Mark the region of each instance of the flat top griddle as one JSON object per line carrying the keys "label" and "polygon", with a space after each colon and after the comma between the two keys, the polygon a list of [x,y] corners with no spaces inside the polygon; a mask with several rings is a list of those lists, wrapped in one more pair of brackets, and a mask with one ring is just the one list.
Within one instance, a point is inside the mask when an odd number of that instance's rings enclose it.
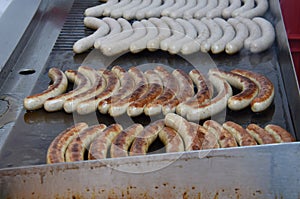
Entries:
{"label": "flat top griddle", "polygon": [[[107,115],[103,115],[97,112],[86,116],[82,116],[67,114],[63,112],[48,113],[42,109],[31,112],[27,112],[23,109],[20,115],[15,122],[13,127],[7,139],[0,152],[0,168],[14,167],[45,164],[47,148],[58,133],[71,126],[76,122],[84,121],[90,124],[99,123],[103,123],[108,125],[116,122],[120,122],[126,126],[133,122],[137,122],[146,125],[155,120],[163,118],[163,114],[151,118],[144,115],[134,118],[130,118],[125,115],[117,118],[113,118]],[[227,109],[225,115],[222,113],[212,118],[218,120],[230,120],[240,124],[245,127],[251,123],[255,123],[261,126],[271,123],[279,125],[286,129],[299,139],[299,135],[295,135],[295,130],[291,120],[291,115],[283,82],[279,63],[278,62],[278,47],[276,42],[270,49],[260,54],[252,54],[244,49],[236,55],[228,55],[224,53],[216,55],[210,54],[211,58],[219,69],[230,70],[237,68],[246,69],[266,75],[273,83],[275,87],[275,99],[271,106],[265,111],[261,113],[254,113],[248,108],[241,111],[232,111]],[[83,13],[86,8],[99,4],[98,0],[84,0],[86,1],[75,0],[72,8],[67,18],[59,36],[45,65],[37,81],[32,93],[37,93],[45,89],[49,85],[50,81],[47,75],[48,70],[52,67],[57,67],[64,71],[68,69],[76,69],[84,63],[87,63],[88,56],[97,51],[93,50],[77,55],[73,53],[72,49],[73,43],[79,39],[94,32],[84,27],[83,22]],[[119,65],[128,70],[131,66],[142,66],[151,67],[157,65],[164,65],[174,69],[179,68],[187,72],[195,67],[200,68],[201,71],[206,72],[210,63],[195,56],[208,56],[200,53],[189,56],[172,55],[162,51],[150,52],[146,50],[138,54],[127,53],[119,57],[106,67],[110,68],[115,65]],[[152,147],[151,151],[155,151],[162,143],[157,143]],[[271,21],[275,20],[269,12],[265,17]],[[93,62],[90,64],[97,69],[97,63]],[[196,62],[197,66],[191,63],[191,60]]]}

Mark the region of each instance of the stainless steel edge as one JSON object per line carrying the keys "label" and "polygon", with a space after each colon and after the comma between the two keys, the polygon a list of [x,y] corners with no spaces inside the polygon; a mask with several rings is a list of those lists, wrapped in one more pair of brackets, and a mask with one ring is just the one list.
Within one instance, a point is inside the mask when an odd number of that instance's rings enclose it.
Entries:
{"label": "stainless steel edge", "polygon": [[109,159],[98,161],[91,161],[40,166],[0,170],[0,198],[7,198],[265,198],[281,198],[296,199],[300,197],[300,164],[299,160],[300,148],[299,143],[266,146],[238,148],[234,149],[225,149],[210,151],[198,151],[173,154],[155,155],[140,157],[132,157],[116,159]]}

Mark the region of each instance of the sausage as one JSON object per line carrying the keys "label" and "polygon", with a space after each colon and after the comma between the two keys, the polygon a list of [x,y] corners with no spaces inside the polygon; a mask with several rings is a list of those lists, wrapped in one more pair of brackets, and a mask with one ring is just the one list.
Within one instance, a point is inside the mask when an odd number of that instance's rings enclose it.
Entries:
{"label": "sausage", "polygon": [[234,39],[228,43],[227,42],[225,50],[227,54],[232,54],[236,53],[244,47],[244,42],[248,37],[249,34],[247,26],[242,23],[238,20],[234,18],[230,18],[227,22],[231,24],[234,28],[236,33]]}
{"label": "sausage", "polygon": [[246,129],[249,134],[256,140],[258,144],[269,144],[276,143],[276,141],[273,135],[268,133],[267,131],[255,124],[249,124]]}
{"label": "sausage", "polygon": [[257,95],[251,102],[251,110],[254,112],[260,112],[266,110],[271,104],[274,98],[275,93],[273,84],[272,83],[266,76],[260,74],[245,70],[240,69],[236,69],[231,71],[232,72],[246,77],[253,81],[257,86],[259,90]]}
{"label": "sausage", "polygon": [[211,69],[210,71],[212,74],[216,74],[225,79],[233,86],[237,88],[242,90],[241,92],[229,98],[228,103],[228,107],[233,110],[240,110],[249,106],[253,99],[257,96],[258,92],[258,88],[254,82],[247,78],[237,74],[229,72],[219,70],[215,69]]}
{"label": "sausage", "polygon": [[128,72],[133,76],[135,83],[135,87],[132,92],[128,92],[128,95],[125,97],[117,101],[112,103],[109,109],[109,114],[114,117],[117,116],[119,116],[125,113],[127,109],[131,102],[133,102],[138,99],[147,92],[148,88],[148,85],[147,80],[143,73],[138,68],[134,67],[133,67],[128,70]]}
{"label": "sausage", "polygon": [[144,127],[140,124],[134,124],[122,131],[116,136],[112,142],[110,152],[111,158],[121,157],[125,157],[128,156],[129,149],[131,145],[134,140],[144,129]]}
{"label": "sausage", "polygon": [[112,69],[112,72],[116,75],[118,76],[121,86],[120,87],[113,95],[108,98],[105,99],[98,103],[98,110],[103,114],[107,114],[111,104],[116,102],[121,99],[127,96],[129,94],[127,93],[132,93],[135,86],[135,83],[133,78],[131,74],[127,72],[125,74],[125,70],[118,66],[114,66]]}
{"label": "sausage", "polygon": [[189,76],[183,71],[179,69],[177,69],[173,71],[172,74],[178,82],[179,88],[179,89],[178,93],[174,93],[176,94],[176,97],[175,97],[162,107],[163,114],[166,115],[166,114],[171,112],[175,112],[176,106],[182,102],[185,101],[194,96],[194,87],[193,82]]}
{"label": "sausage", "polygon": [[160,49],[166,51],[168,50],[170,45],[175,42],[184,37],[185,33],[184,28],[175,20],[171,18],[167,17],[162,17],[161,19],[166,22],[169,26],[172,32],[172,35],[169,37],[165,39],[160,42]]}
{"label": "sausage", "polygon": [[102,14],[104,16],[110,16],[112,11],[118,9],[119,9],[125,6],[131,2],[131,0],[123,0],[121,1],[114,3],[116,4],[112,4],[110,5],[105,7]]}
{"label": "sausage", "polygon": [[147,20],[142,20],[141,22],[143,23],[146,28],[147,32],[147,34],[143,37],[132,43],[131,43],[130,47],[130,51],[133,53],[137,53],[147,48],[147,43],[151,40],[157,37],[158,33],[158,29],[156,27],[151,21]]}
{"label": "sausage", "polygon": [[164,125],[164,120],[157,120],[144,128],[144,130],[139,133],[141,134],[138,134],[135,140],[134,140],[130,149],[130,151],[129,155],[132,156],[142,155],[146,155],[147,152],[150,145],[154,142],[158,135],[161,130],[163,129]]}
{"label": "sausage", "polygon": [[128,52],[131,44],[131,43],[145,36],[147,32],[145,27],[144,24],[138,21],[136,21],[132,24],[133,30],[133,34],[128,37],[123,39],[124,40],[114,42],[104,48],[101,49],[104,55],[109,56],[118,55],[116,54]]}
{"label": "sausage", "polygon": [[168,7],[161,11],[161,16],[171,17],[170,15],[172,12],[177,10],[185,6],[186,2],[186,0],[177,1],[175,0],[175,3],[172,5]]}
{"label": "sausage", "polygon": [[85,17],[84,22],[86,24],[90,23],[97,27],[96,29],[97,29],[94,33],[75,42],[73,46],[73,51],[76,53],[81,53],[93,47],[96,40],[97,39],[102,37],[108,34],[110,30],[110,27],[102,20],[92,17]]}
{"label": "sausage", "polygon": [[262,36],[261,30],[257,23],[256,23],[250,19],[240,17],[236,17],[238,20],[247,26],[249,33],[249,35],[247,39],[245,39],[244,44],[244,48],[250,50],[250,46],[252,42]]}
{"label": "sausage", "polygon": [[65,154],[66,162],[84,161],[84,154],[89,148],[90,144],[94,138],[98,136],[106,127],[106,125],[102,124],[98,124],[100,125],[95,125],[85,129],[82,131],[75,137],[72,140],[69,144],[66,150]]}
{"label": "sausage", "polygon": [[143,0],[139,5],[127,10],[124,10],[123,15],[124,18],[128,20],[130,20],[134,18],[135,18],[135,16],[137,12],[138,11],[147,7],[151,4],[152,0]]}
{"label": "sausage", "polygon": [[165,127],[158,133],[159,138],[161,141],[165,146],[166,153],[179,152],[183,152],[184,150],[184,144],[182,139],[178,133],[173,129],[169,127]]}
{"label": "sausage", "polygon": [[124,39],[125,39],[132,35],[133,31],[133,29],[130,23],[126,20],[122,18],[120,18],[116,21],[119,23],[121,27],[121,31],[115,34],[111,33],[110,34],[109,36],[105,37],[105,39],[101,38],[96,40],[94,44],[95,48],[102,50],[102,51],[107,48],[114,43],[121,41]]}
{"label": "sausage", "polygon": [[52,97],[55,97],[65,92],[67,88],[68,84],[68,82],[67,78],[63,72],[57,68],[51,68],[48,72],[49,77],[52,81],[53,82],[47,89],[40,93],[25,97],[23,103],[26,110],[35,110],[43,107],[44,104],[46,100]]}
{"label": "sausage", "polygon": [[157,66],[154,70],[160,77],[162,79],[164,87],[163,92],[160,96],[150,103],[145,106],[144,111],[145,114],[150,116],[155,115],[161,113],[162,109],[163,106],[167,105],[169,101],[173,99],[173,98],[177,96],[175,95],[179,90],[179,86],[177,81],[174,76],[161,66]]}
{"label": "sausage", "polygon": [[194,40],[197,36],[197,31],[193,25],[188,21],[181,19],[176,19],[177,22],[183,27],[185,34],[186,35],[182,38],[178,40],[177,40],[173,43],[170,44],[168,50],[171,54],[176,54],[181,50],[182,46],[186,43]]}
{"label": "sausage", "polygon": [[75,89],[67,93],[62,94],[58,96],[47,99],[44,104],[44,109],[49,112],[58,111],[62,109],[63,109],[64,104],[67,99],[74,96],[84,92],[90,88],[90,82],[87,77],[76,71],[72,70],[67,70],[65,73],[65,74],[69,81],[70,81],[76,84],[77,85]]}
{"label": "sausage", "polygon": [[229,0],[219,0],[218,5],[214,8],[208,11],[206,15],[207,18],[210,18],[221,17],[223,9],[227,8],[229,4]]}
{"label": "sausage", "polygon": [[192,149],[195,150],[202,150],[211,149],[220,148],[219,144],[218,143],[217,137],[212,133],[202,126],[198,124],[190,122],[190,124],[191,124],[195,127],[196,133],[197,137],[196,135],[195,141],[198,142],[196,146]]}
{"label": "sausage", "polygon": [[232,17],[236,17],[247,11],[252,9],[255,5],[255,4],[254,0],[241,0],[244,2],[243,6],[240,7],[236,9],[232,12]]}
{"label": "sausage", "polygon": [[201,21],[206,24],[210,32],[210,37],[206,40],[201,43],[201,51],[205,53],[209,51],[210,51],[212,45],[217,41],[223,36],[223,32],[221,27],[213,20],[212,19],[202,18],[202,20]]}
{"label": "sausage", "polygon": [[173,4],[174,6],[175,0],[164,0],[162,4],[159,6],[146,11],[145,15],[147,18],[154,17],[161,17],[161,12],[165,9],[171,7]]}
{"label": "sausage", "polygon": [[196,107],[205,103],[209,101],[211,98],[213,94],[213,88],[208,82],[204,76],[204,75],[200,73],[201,72],[195,69],[191,71],[190,71],[189,75],[197,87],[197,91],[198,91],[195,96],[179,104],[176,108],[176,112],[182,116],[184,117],[189,112]]}
{"label": "sausage", "polygon": [[[149,6],[142,9],[138,11],[137,10],[136,17],[139,20],[146,18],[146,13],[153,9],[155,9],[160,6],[161,6],[162,2],[162,0],[152,0],[151,4]],[[153,16],[147,16],[148,18]]]}
{"label": "sausage", "polygon": [[87,66],[80,66],[78,69],[78,71],[90,79],[91,83],[91,87],[87,90],[72,97],[67,99],[64,104],[64,108],[65,112],[70,113],[74,112],[77,108],[78,104],[83,101],[95,96],[102,92],[106,86],[106,84],[105,79],[101,76],[99,72],[94,69]]}
{"label": "sausage", "polygon": [[264,129],[270,133],[272,135],[273,135],[276,141],[276,142],[280,143],[285,142],[292,142],[296,141],[294,137],[287,131],[281,127],[277,125],[271,124],[270,124],[266,126],[265,127]]}
{"label": "sausage", "polygon": [[243,127],[233,122],[229,121],[228,121],[223,124],[223,127],[228,131],[234,136],[236,140],[240,147],[241,146],[250,146],[257,145],[256,141],[255,140]]}
{"label": "sausage", "polygon": [[197,0],[196,5],[192,8],[189,9],[184,12],[183,17],[183,18],[187,19],[191,19],[195,17],[194,16],[195,12],[196,12],[201,9],[207,5],[207,0]]}
{"label": "sausage", "polygon": [[205,6],[194,13],[194,18],[200,19],[206,16],[207,13],[211,10],[217,7],[218,5],[218,0],[208,0],[206,5]]}
{"label": "sausage", "polygon": [[205,40],[209,38],[210,34],[209,30],[207,26],[207,25],[202,22],[198,20],[192,19],[190,19],[189,22],[193,24],[196,29],[198,33],[198,36],[193,40],[195,41],[191,41],[183,45],[181,49],[181,53],[186,54],[191,54],[200,51],[201,43],[205,41]]}
{"label": "sausage", "polygon": [[187,116],[186,116],[188,120],[198,121],[204,119],[205,119],[223,111],[227,106],[227,102],[230,96],[232,96],[232,90],[229,84],[222,78],[217,75],[210,72],[209,77],[210,82],[215,86],[218,93],[215,97],[206,103],[196,106],[198,107],[193,107],[189,113],[188,111]]}
{"label": "sausage", "polygon": [[111,11],[110,16],[113,18],[117,18],[115,19],[122,17],[124,12],[124,11],[129,10],[132,8],[133,8],[139,5],[142,1],[143,0],[131,0],[128,4],[121,7],[117,9],[115,9]]}
{"label": "sausage", "polygon": [[153,23],[156,27],[158,30],[158,34],[155,39],[154,37],[153,39],[148,41],[147,45],[147,49],[150,51],[154,51],[160,49],[160,45],[161,41],[171,36],[171,29],[169,27],[163,20],[155,18],[150,18],[149,21]]}
{"label": "sausage", "polygon": [[223,35],[219,40],[212,44],[211,49],[212,53],[216,54],[224,51],[227,43],[233,40],[235,36],[235,31],[231,24],[230,24],[223,19],[219,18],[215,18],[214,20],[222,29],[224,34]]}
{"label": "sausage", "polygon": [[86,9],[84,13],[85,16],[97,17],[101,17],[103,14],[105,8],[108,7],[112,6],[118,3],[118,0],[108,0],[107,3],[106,3],[92,7]]}
{"label": "sausage", "polygon": [[108,70],[105,70],[102,75],[106,81],[106,87],[98,94],[94,96],[79,103],[76,110],[77,110],[77,113],[83,115],[88,114],[94,112],[97,108],[100,101],[109,97],[115,93],[119,88],[120,87],[120,83],[118,77],[112,72]]}
{"label": "sausage", "polygon": [[266,0],[255,0],[256,4],[256,7],[253,8],[244,12],[240,13],[239,16],[247,18],[252,18],[260,16],[263,16],[268,9],[269,5],[268,6],[268,1]]}
{"label": "sausage", "polygon": [[73,126],[60,133],[58,136],[56,136],[54,140],[53,140],[48,148],[47,153],[47,164],[58,163],[65,162],[65,152],[69,144],[73,139],[75,137],[81,132],[85,129],[89,127],[88,126],[86,123],[78,123]]}
{"label": "sausage", "polygon": [[110,29],[110,31],[106,36],[99,38],[96,39],[94,43],[94,48],[99,49],[101,45],[102,41],[104,41],[110,38],[115,36],[119,33],[121,32],[122,28],[120,24],[117,20],[114,19],[109,17],[106,17],[102,19],[105,23],[107,23]]}
{"label": "sausage", "polygon": [[263,18],[259,17],[255,17],[255,18],[251,19],[258,24],[261,29],[262,35],[262,36],[252,42],[250,46],[250,51],[253,53],[258,53],[263,51],[266,50],[271,47],[275,40],[275,33],[273,25],[270,22]]}
{"label": "sausage", "polygon": [[112,142],[115,138],[123,129],[121,125],[117,124],[112,124],[105,129],[91,142],[88,155],[88,159],[91,160],[99,159],[103,159],[107,158],[107,153]]}
{"label": "sausage", "polygon": [[145,75],[148,81],[148,90],[145,94],[141,96],[129,105],[127,109],[127,114],[132,117],[135,116],[142,114],[146,105],[154,100],[162,93],[163,89],[163,84],[158,74],[156,73],[152,70],[149,70],[145,72]]}
{"label": "sausage", "polygon": [[233,11],[241,7],[242,2],[240,1],[242,0],[229,0],[230,4],[230,6],[226,8],[223,9],[222,14],[223,18],[225,18],[226,19],[231,17]]}
{"label": "sausage", "polygon": [[222,148],[237,147],[238,146],[236,141],[233,135],[230,133],[217,122],[212,120],[208,120],[203,123],[204,128],[206,128],[209,132],[213,133],[217,138],[221,149]]}
{"label": "sausage", "polygon": [[176,10],[172,10],[169,15],[172,18],[182,18],[185,11],[191,9],[195,7],[197,3],[197,0],[186,0],[186,4],[183,6]]}

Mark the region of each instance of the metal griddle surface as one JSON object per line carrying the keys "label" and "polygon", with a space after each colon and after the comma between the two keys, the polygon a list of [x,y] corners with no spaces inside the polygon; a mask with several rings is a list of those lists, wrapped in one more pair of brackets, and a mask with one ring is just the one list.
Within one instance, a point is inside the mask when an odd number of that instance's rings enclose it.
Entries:
{"label": "metal griddle surface", "polygon": [[[163,118],[163,114],[152,118],[143,115],[135,118],[130,118],[126,116],[115,118],[97,113],[91,114],[87,116],[82,116],[67,114],[63,112],[48,113],[43,110],[28,112],[23,110],[16,122],[6,141],[0,154],[0,168],[45,164],[46,160],[46,151],[51,142],[60,132],[74,124],[73,122],[84,121],[90,124],[100,123],[109,124],[117,122],[121,123],[124,127],[128,126],[134,122],[138,122],[144,125],[148,124],[152,121]],[[261,126],[264,126],[270,123],[277,124],[288,130],[295,136],[294,129],[291,120],[285,91],[283,85],[280,67],[278,61],[278,55],[277,44],[274,44],[268,51],[258,54],[252,54],[244,50],[235,55],[220,54],[211,56],[217,67],[226,70],[231,70],[236,68],[240,68],[258,72],[267,76],[273,83],[275,87],[275,99],[273,103],[267,110],[262,113],[255,113],[251,112],[250,108],[240,111],[232,111],[227,108],[226,112],[214,117],[216,119],[220,121],[225,120],[230,120],[240,124],[245,127],[251,123],[255,123]],[[68,69],[77,69],[87,58],[94,51],[76,55],[72,51],[72,46],[75,41],[94,32],[83,26],[83,13],[85,8],[99,4],[98,0],[86,0],[84,1],[76,0],[53,49],[32,93],[37,93],[45,89],[49,85],[50,81],[47,75],[48,70],[52,67],[58,67],[64,71]],[[109,68],[115,65],[119,65],[127,69],[132,66],[143,66],[149,67],[161,64],[174,68],[179,68],[187,72],[196,67],[187,60],[193,60],[197,55],[188,56],[186,60],[180,56],[161,51],[152,52],[144,51],[138,54],[134,54],[128,53],[115,59],[108,67]],[[196,66],[205,72],[209,67],[205,60],[198,59]],[[155,151],[161,143],[156,143],[151,150]],[[94,62],[90,65],[97,68],[97,63]],[[273,16],[266,16],[271,20]]]}

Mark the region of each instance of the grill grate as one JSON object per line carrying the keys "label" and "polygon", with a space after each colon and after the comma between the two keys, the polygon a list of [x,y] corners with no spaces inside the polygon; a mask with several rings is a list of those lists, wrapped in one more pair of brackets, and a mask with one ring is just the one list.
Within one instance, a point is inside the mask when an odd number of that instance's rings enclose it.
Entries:
{"label": "grill grate", "polygon": [[56,42],[53,48],[53,51],[64,51],[64,52],[68,51],[72,51],[73,45],[76,41],[84,37],[93,33],[95,31],[85,27],[83,23],[85,9],[92,6],[99,5],[99,1],[95,0],[75,0],[73,5],[62,29]]}

